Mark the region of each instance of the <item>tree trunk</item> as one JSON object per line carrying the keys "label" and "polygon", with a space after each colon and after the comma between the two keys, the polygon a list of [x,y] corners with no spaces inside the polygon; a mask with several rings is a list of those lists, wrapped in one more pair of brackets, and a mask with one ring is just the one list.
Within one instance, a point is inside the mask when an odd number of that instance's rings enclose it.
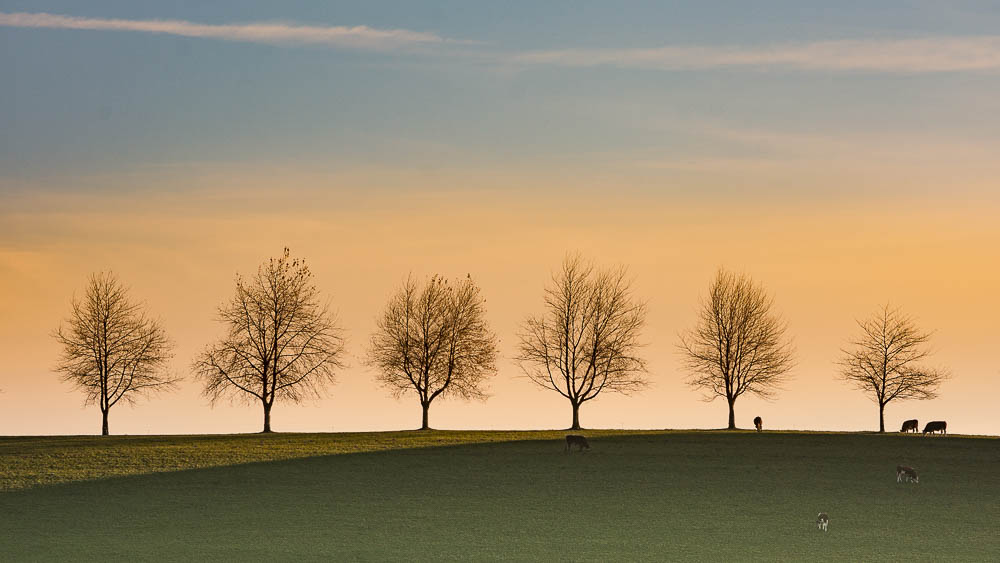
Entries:
{"label": "tree trunk", "polygon": [[884,404],[880,403],[879,406],[879,433],[885,433],[884,410]]}
{"label": "tree trunk", "polygon": [[735,419],[735,411],[734,409],[735,399],[731,399],[728,401],[729,411],[728,425],[727,430],[736,430]]}
{"label": "tree trunk", "polygon": [[108,418],[109,410],[102,410],[102,436],[109,436],[109,427]]}
{"label": "tree trunk", "polygon": [[263,412],[264,410],[263,419],[263,428],[262,433],[270,433],[273,431],[271,430],[270,417],[271,405],[263,401]]}
{"label": "tree trunk", "polygon": [[429,412],[430,402],[422,402],[422,423],[421,430],[429,430]]}
{"label": "tree trunk", "polygon": [[571,430],[580,430],[581,428],[579,421],[579,409],[580,405],[577,403],[572,403],[572,421]]}

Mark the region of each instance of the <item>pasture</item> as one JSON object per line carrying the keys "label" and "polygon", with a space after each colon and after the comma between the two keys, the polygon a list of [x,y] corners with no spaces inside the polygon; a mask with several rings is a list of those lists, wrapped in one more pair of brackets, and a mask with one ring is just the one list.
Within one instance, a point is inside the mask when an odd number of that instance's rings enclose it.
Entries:
{"label": "pasture", "polygon": [[[1000,559],[1000,477],[1000,438],[779,432],[665,431],[585,431],[593,450],[564,454],[564,432],[428,432],[120,437],[0,437],[0,560],[496,560],[995,560]],[[896,464],[911,465],[920,472],[920,484],[895,483]],[[813,521],[820,510],[830,514],[829,533],[818,532]]]}

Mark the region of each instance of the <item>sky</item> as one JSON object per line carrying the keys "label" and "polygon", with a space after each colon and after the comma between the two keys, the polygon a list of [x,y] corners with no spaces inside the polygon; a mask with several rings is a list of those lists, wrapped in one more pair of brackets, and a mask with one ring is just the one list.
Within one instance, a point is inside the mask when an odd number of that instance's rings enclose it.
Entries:
{"label": "sky", "polygon": [[1000,2],[878,2],[362,2],[60,2],[3,0],[0,11],[0,434],[98,434],[101,414],[53,372],[60,351],[52,336],[91,272],[113,270],[164,325],[177,346],[170,370],[184,380],[177,391],[111,410],[111,432],[133,434],[251,432],[260,430],[261,410],[238,403],[209,405],[189,367],[194,356],[222,332],[215,311],[233,292],[236,273],[247,274],[286,246],[308,262],[347,334],[348,364],[323,399],[274,406],[272,422],[277,431],[391,430],[419,427],[420,407],[414,398],[393,399],[364,364],[365,346],[388,297],[409,275],[472,276],[482,288],[502,354],[487,402],[436,401],[430,423],[437,428],[561,428],[570,424],[567,401],[530,383],[514,362],[519,324],[541,310],[543,288],[567,252],[579,252],[600,266],[626,265],[649,312],[644,338],[651,387],[631,397],[603,395],[580,411],[583,426],[617,428],[718,428],[726,425],[727,406],[687,387],[676,345],[719,266],[748,274],[769,290],[795,341],[797,365],[776,400],[738,399],[736,424],[748,428],[757,414],[773,429],[877,430],[877,407],[837,377],[837,360],[860,320],[890,302],[932,333],[933,363],[953,373],[934,400],[890,404],[885,415],[890,430],[906,418],[945,419],[954,433],[1000,434],[993,401],[1000,377],[995,322],[1000,310]]}

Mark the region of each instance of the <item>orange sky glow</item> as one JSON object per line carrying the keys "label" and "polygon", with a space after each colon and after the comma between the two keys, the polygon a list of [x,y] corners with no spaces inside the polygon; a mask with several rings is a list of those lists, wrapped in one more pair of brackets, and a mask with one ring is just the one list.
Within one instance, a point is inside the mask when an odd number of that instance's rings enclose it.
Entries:
{"label": "orange sky glow", "polygon": [[[111,410],[112,434],[251,432],[260,430],[260,407],[223,403],[210,408],[189,368],[193,356],[220,333],[214,310],[231,295],[235,273],[248,273],[286,246],[310,264],[317,284],[347,331],[348,366],[325,398],[300,404],[277,404],[272,414],[276,431],[345,431],[405,429],[419,426],[419,406],[414,398],[392,399],[362,362],[366,344],[386,299],[407,275],[473,276],[486,296],[489,321],[501,340],[501,360],[486,403],[440,400],[431,407],[431,425],[437,428],[518,429],[567,427],[569,404],[555,393],[532,386],[513,361],[518,327],[525,317],[540,311],[543,288],[567,251],[578,251],[599,265],[626,264],[649,311],[644,339],[652,386],[631,397],[606,394],[582,407],[581,423],[588,428],[722,428],[726,423],[724,401],[707,403],[687,385],[676,350],[678,332],[694,323],[696,307],[718,266],[748,273],[771,291],[795,341],[797,364],[785,389],[772,402],[744,396],[736,404],[737,425],[751,428],[753,415],[761,415],[770,429],[877,430],[878,409],[867,397],[836,378],[839,350],[855,332],[855,322],[888,301],[915,317],[922,328],[932,330],[933,362],[952,371],[937,400],[891,403],[886,411],[887,429],[896,430],[901,419],[945,419],[954,433],[999,434],[993,398],[1000,372],[994,324],[1000,310],[1000,225],[996,197],[986,190],[962,197],[868,194],[857,197],[751,197],[736,190],[732,197],[669,194],[641,189],[574,188],[535,190],[527,184],[507,191],[499,179],[478,189],[342,190],[335,186],[272,189],[248,179],[242,188],[128,194],[116,191],[95,195],[37,195],[27,191],[4,196],[0,231],[0,435],[99,433],[100,413],[53,373],[59,350],[50,334],[67,314],[71,298],[92,271],[113,270],[162,322],[177,346],[172,371],[185,378],[178,390]],[[283,186],[301,186],[317,182],[317,177],[286,178]]]}

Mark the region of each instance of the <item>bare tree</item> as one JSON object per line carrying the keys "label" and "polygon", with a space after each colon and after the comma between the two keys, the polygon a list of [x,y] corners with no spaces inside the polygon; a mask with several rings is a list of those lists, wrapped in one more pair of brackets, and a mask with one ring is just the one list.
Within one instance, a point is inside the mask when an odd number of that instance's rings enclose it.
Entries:
{"label": "bare tree", "polygon": [[272,258],[258,268],[256,275],[248,279],[237,275],[235,296],[219,308],[219,320],[226,325],[226,335],[199,355],[192,367],[205,384],[204,392],[213,403],[224,396],[242,399],[251,404],[260,402],[263,410],[263,433],[271,432],[270,411],[277,398],[298,403],[308,397],[318,397],[325,386],[333,382],[335,369],[343,367],[344,337],[327,305],[320,303],[319,293],[312,280],[312,274],[303,260],[290,258],[289,248],[285,248],[281,258]]}
{"label": "bare tree", "polygon": [[867,392],[879,408],[879,433],[885,432],[884,413],[885,406],[891,401],[912,399],[923,400],[934,398],[938,387],[949,375],[943,371],[918,365],[930,356],[930,352],[926,347],[931,334],[919,330],[911,318],[903,314],[899,308],[891,308],[888,304],[867,319],[857,321],[862,335],[850,342],[851,348],[842,350],[843,356],[839,363],[841,367],[841,378],[851,383],[860,390]]}
{"label": "bare tree", "polygon": [[544,291],[545,312],[540,316],[528,318],[522,327],[517,359],[526,376],[539,386],[557,392],[570,402],[572,409],[572,429],[580,429],[579,410],[582,404],[595,398],[603,391],[629,394],[645,387],[646,362],[638,355],[640,334],[645,322],[646,306],[634,297],[625,267],[599,271],[576,254],[564,258],[561,269],[553,275],[551,284]]}
{"label": "bare tree", "polygon": [[749,392],[763,398],[770,398],[787,378],[787,374],[794,365],[792,343],[785,337],[787,326],[773,310],[773,297],[746,275],[737,275],[720,269],[709,291],[708,298],[701,303],[698,320],[694,328],[680,335],[679,349],[684,358],[685,366],[693,375],[688,384],[706,392],[706,400],[711,401],[718,397],[726,398],[729,408],[728,429],[735,429],[735,402],[742,394]]}
{"label": "bare tree", "polygon": [[410,277],[390,299],[384,312],[377,322],[377,330],[371,337],[367,363],[378,370],[378,380],[398,397],[411,391],[416,393],[422,408],[422,430],[429,429],[429,409],[434,399],[440,396],[457,396],[467,399],[486,399],[484,387],[487,378],[496,374],[497,338],[491,331],[485,318],[485,302],[471,276],[451,284],[439,276],[433,276],[422,287]]}
{"label": "bare tree", "polygon": [[70,317],[52,335],[63,347],[61,359],[56,369],[66,381],[84,391],[87,404],[97,404],[102,414],[102,435],[109,435],[109,410],[121,401],[132,404],[140,396],[172,387],[177,381],[167,373],[167,364],[172,355],[172,344],[158,320],[149,318],[141,305],[131,300],[127,289],[114,274],[101,272],[91,275],[83,299],[72,298]]}

